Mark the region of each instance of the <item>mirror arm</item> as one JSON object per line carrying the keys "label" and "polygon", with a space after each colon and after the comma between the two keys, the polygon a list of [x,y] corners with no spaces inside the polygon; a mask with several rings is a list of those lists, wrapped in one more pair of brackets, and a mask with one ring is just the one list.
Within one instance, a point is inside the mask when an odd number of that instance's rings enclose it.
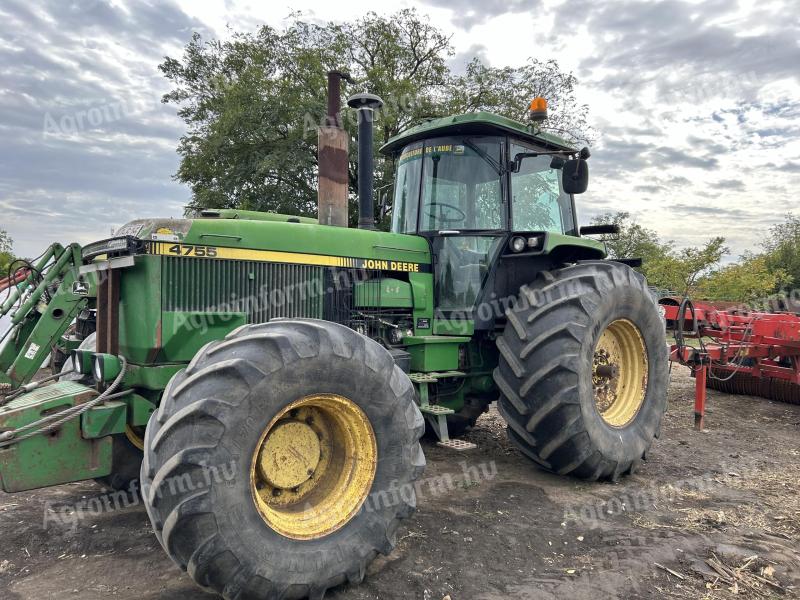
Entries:
{"label": "mirror arm", "polygon": [[599,224],[595,225],[581,226],[578,233],[582,236],[587,235],[614,235],[620,233],[620,226],[617,224]]}
{"label": "mirror arm", "polygon": [[[526,158],[533,158],[541,156],[558,156],[571,157],[576,155],[576,151],[556,150],[555,151],[527,152],[518,153],[514,156],[514,160],[508,163],[508,170],[515,173],[520,171],[522,161]],[[585,148],[580,151],[581,158],[583,158],[585,153],[587,158],[589,154],[588,148]]]}

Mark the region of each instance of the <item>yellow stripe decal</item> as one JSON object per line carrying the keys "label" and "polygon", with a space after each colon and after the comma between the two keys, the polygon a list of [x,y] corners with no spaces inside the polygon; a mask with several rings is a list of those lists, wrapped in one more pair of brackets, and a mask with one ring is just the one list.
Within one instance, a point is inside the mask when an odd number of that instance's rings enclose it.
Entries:
{"label": "yellow stripe decal", "polygon": [[300,253],[200,245],[181,244],[168,242],[149,242],[147,253],[151,254],[177,257],[238,260],[349,268],[410,272],[430,272],[430,266],[422,263],[376,259],[368,259]]}

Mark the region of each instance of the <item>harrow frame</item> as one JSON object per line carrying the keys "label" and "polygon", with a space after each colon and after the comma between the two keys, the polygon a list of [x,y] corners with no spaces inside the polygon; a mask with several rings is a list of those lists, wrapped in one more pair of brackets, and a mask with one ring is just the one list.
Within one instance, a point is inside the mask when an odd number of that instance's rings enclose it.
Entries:
{"label": "harrow frame", "polygon": [[[739,308],[718,308],[710,304],[685,300],[667,299],[661,303],[667,323],[674,326],[676,343],[671,347],[669,360],[690,367],[695,378],[695,428],[703,429],[708,386],[730,393],[756,395],[785,402],[800,404],[800,316],[792,313],[777,313],[757,312]],[[698,339],[697,347],[687,344],[686,338]]]}

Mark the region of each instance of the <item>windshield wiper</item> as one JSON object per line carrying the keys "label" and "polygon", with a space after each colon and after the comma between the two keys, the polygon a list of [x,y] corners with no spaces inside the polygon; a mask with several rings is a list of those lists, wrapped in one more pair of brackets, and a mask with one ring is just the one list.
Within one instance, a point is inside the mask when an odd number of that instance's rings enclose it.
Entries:
{"label": "windshield wiper", "polygon": [[491,166],[492,166],[498,175],[502,175],[502,167],[499,161],[494,160],[492,157],[468,138],[464,138],[463,143],[477,154]]}

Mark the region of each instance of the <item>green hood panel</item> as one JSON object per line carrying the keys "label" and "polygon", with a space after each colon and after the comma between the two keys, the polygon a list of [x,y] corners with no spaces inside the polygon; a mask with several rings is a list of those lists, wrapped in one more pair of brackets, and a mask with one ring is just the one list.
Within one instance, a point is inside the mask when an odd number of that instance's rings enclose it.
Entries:
{"label": "green hood panel", "polygon": [[590,238],[585,238],[555,233],[547,233],[543,253],[548,254],[555,254],[569,252],[573,252],[586,259],[602,259],[606,257],[606,249],[604,243]]}
{"label": "green hood panel", "polygon": [[[314,223],[259,220],[244,218],[200,218],[196,219],[157,219],[134,221],[121,228],[117,235],[131,235],[147,241],[155,241],[165,244],[174,244],[293,253],[353,258],[368,261],[393,261],[400,264],[399,271],[405,263],[429,265],[431,261],[430,248],[423,237],[349,228],[333,227]],[[358,264],[367,268],[381,268],[380,265]]]}

